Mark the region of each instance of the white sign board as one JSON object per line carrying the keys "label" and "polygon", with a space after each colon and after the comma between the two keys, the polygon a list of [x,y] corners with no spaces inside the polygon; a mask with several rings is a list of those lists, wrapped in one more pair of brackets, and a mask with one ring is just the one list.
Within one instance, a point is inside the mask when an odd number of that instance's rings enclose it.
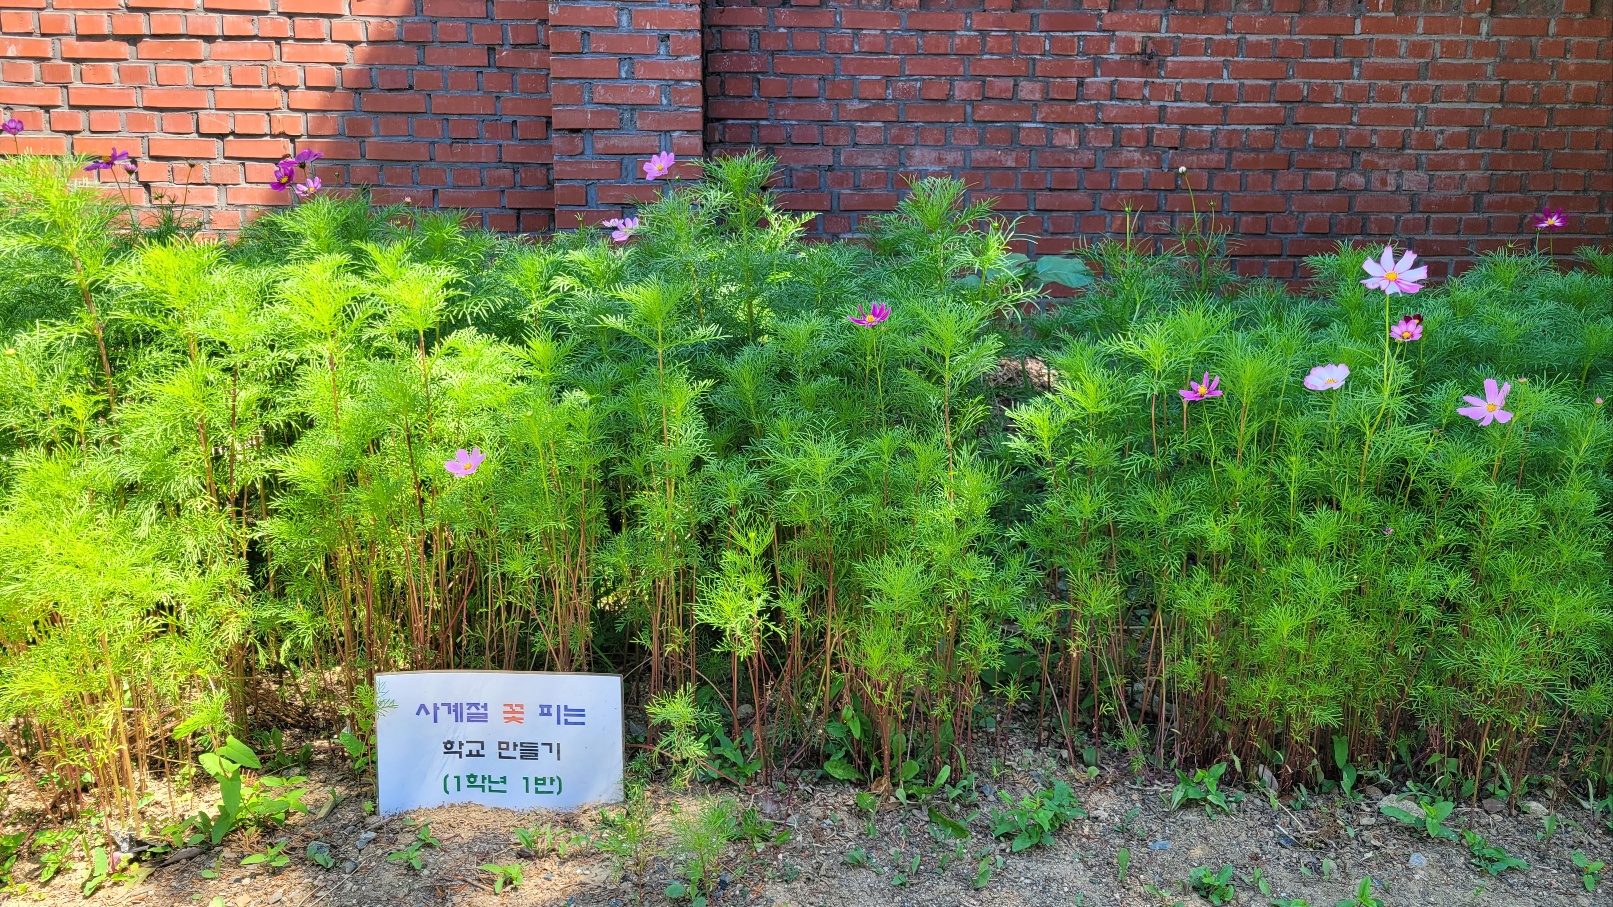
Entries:
{"label": "white sign board", "polygon": [[414,808],[469,802],[513,809],[572,809],[591,804],[621,800],[624,752],[621,677],[614,675],[473,671],[439,671],[376,674],[378,811],[387,815]]}

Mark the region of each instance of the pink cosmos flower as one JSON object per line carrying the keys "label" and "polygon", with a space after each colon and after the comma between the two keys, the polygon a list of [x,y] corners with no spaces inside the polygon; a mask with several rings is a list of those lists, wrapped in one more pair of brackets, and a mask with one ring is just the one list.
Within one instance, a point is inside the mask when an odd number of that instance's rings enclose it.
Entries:
{"label": "pink cosmos flower", "polygon": [[1419,314],[1404,317],[1394,324],[1390,330],[1391,337],[1398,342],[1416,341],[1421,339],[1423,331],[1423,316]]}
{"label": "pink cosmos flower", "polygon": [[655,180],[669,175],[676,160],[675,155],[670,152],[662,152],[651,156],[642,166],[646,180]]}
{"label": "pink cosmos flower", "polygon": [[625,243],[639,227],[639,218],[613,218],[601,222],[601,227],[612,229],[611,236],[616,243]]}
{"label": "pink cosmos flower", "polygon": [[1188,387],[1178,391],[1185,402],[1201,401],[1209,398],[1222,396],[1224,392],[1219,389],[1219,376],[1212,377],[1207,371],[1200,382],[1190,381]]}
{"label": "pink cosmos flower", "polygon": [[891,312],[890,306],[877,302],[871,304],[866,315],[852,316],[847,316],[848,320],[863,327],[871,328],[887,320]]}
{"label": "pink cosmos flower", "polygon": [[10,117],[0,124],[0,131],[7,135],[16,136],[25,130],[25,124],[21,121],[13,117]]}
{"label": "pink cosmos flower", "polygon": [[322,182],[319,177],[315,176],[309,178],[306,182],[299,184],[295,187],[295,193],[300,198],[310,198],[322,188]]}
{"label": "pink cosmos flower", "polygon": [[297,164],[291,159],[286,159],[277,163],[271,188],[277,191],[284,191],[292,186],[296,179],[297,173]]}
{"label": "pink cosmos flower", "polygon": [[95,157],[83,168],[87,172],[93,172],[105,170],[112,170],[114,166],[128,160],[131,152],[125,151],[120,151],[114,148],[108,155]]}
{"label": "pink cosmos flower", "polygon": [[1325,364],[1314,367],[1302,382],[1306,388],[1317,391],[1335,390],[1342,387],[1350,373],[1348,366],[1344,364]]}
{"label": "pink cosmos flower", "polygon": [[1483,399],[1470,395],[1464,395],[1464,400],[1468,402],[1469,406],[1457,408],[1457,412],[1486,426],[1495,421],[1505,424],[1511,420],[1513,413],[1502,408],[1511,387],[1510,383],[1503,384],[1498,388],[1495,379],[1485,379],[1484,384],[1485,395]]}
{"label": "pink cosmos flower", "polygon": [[484,459],[484,454],[476,446],[469,451],[462,449],[457,450],[454,459],[445,462],[445,469],[452,474],[461,477],[466,477],[474,474]]}
{"label": "pink cosmos flower", "polygon": [[1408,250],[1397,264],[1392,246],[1386,246],[1378,261],[1367,260],[1362,267],[1372,276],[1360,282],[1371,289],[1379,289],[1390,295],[1399,293],[1410,294],[1418,292],[1421,288],[1420,282],[1427,279],[1427,267],[1412,268],[1417,256]]}
{"label": "pink cosmos flower", "polygon": [[1562,208],[1546,207],[1541,214],[1536,215],[1532,225],[1535,230],[1560,230],[1565,228],[1567,224],[1567,218]]}

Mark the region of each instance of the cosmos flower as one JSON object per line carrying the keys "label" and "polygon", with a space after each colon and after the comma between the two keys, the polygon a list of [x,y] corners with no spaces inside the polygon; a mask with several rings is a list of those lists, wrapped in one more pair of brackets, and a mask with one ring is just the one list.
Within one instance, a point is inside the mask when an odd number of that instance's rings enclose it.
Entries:
{"label": "cosmos flower", "polygon": [[113,169],[115,165],[128,161],[131,152],[118,150],[113,148],[109,154],[95,157],[84,168],[85,172],[108,171]]}
{"label": "cosmos flower", "polygon": [[1547,207],[1540,214],[1536,215],[1532,225],[1535,230],[1560,230],[1565,228],[1567,224],[1567,218],[1562,208]]}
{"label": "cosmos flower", "polygon": [[469,451],[462,449],[457,450],[454,459],[445,462],[445,469],[452,474],[461,477],[467,477],[475,473],[484,459],[484,454],[476,446]]}
{"label": "cosmos flower", "polygon": [[305,167],[314,161],[320,159],[324,156],[321,152],[306,149],[299,152],[290,159],[293,163],[300,167]]}
{"label": "cosmos flower", "polygon": [[1412,268],[1417,256],[1408,250],[1397,264],[1392,246],[1385,246],[1379,261],[1367,260],[1362,267],[1372,276],[1360,282],[1371,289],[1379,289],[1390,295],[1399,293],[1410,294],[1418,292],[1422,288],[1420,282],[1427,279],[1427,267]]}
{"label": "cosmos flower", "polygon": [[876,302],[871,304],[866,315],[852,316],[847,316],[848,320],[863,327],[874,327],[888,319],[892,311],[888,305]]}
{"label": "cosmos flower", "polygon": [[632,236],[639,226],[639,218],[613,218],[601,222],[601,227],[611,230],[611,238],[618,243],[624,243]]}
{"label": "cosmos flower", "polygon": [[1458,408],[1457,412],[1486,426],[1495,421],[1505,424],[1511,420],[1513,413],[1502,408],[1510,391],[1510,383],[1503,384],[1498,388],[1495,379],[1485,379],[1484,384],[1485,395],[1483,399],[1470,395],[1464,395],[1464,400],[1471,405]]}
{"label": "cosmos flower", "polygon": [[271,187],[277,191],[285,191],[295,182],[297,174],[297,165],[290,158],[277,163]]}
{"label": "cosmos flower", "polygon": [[1343,364],[1325,364],[1314,367],[1305,378],[1303,382],[1306,388],[1317,391],[1335,390],[1342,387],[1350,373],[1348,366]]}
{"label": "cosmos flower", "polygon": [[2,123],[0,123],[0,133],[13,136],[17,135],[25,130],[25,125],[18,119],[13,117],[7,119]]}
{"label": "cosmos flower", "polygon": [[1185,402],[1201,401],[1209,398],[1222,396],[1224,392],[1219,389],[1219,376],[1212,377],[1207,371],[1200,382],[1190,381],[1188,387],[1178,391]]}
{"label": "cosmos flower", "polygon": [[662,152],[651,156],[642,166],[646,180],[655,180],[670,175],[671,169],[675,163],[676,159],[674,154],[670,152]]}
{"label": "cosmos flower", "polygon": [[295,193],[300,198],[310,198],[322,188],[322,181],[318,176],[309,177],[306,182],[299,184],[295,187]]}
{"label": "cosmos flower", "polygon": [[1422,339],[1423,327],[1423,317],[1420,313],[1402,318],[1391,327],[1390,336],[1398,342],[1416,341]]}

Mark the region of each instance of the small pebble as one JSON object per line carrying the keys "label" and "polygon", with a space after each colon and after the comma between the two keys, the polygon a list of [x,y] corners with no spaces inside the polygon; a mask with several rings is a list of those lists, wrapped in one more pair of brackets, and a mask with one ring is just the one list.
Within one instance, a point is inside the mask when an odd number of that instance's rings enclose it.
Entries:
{"label": "small pebble", "polygon": [[1409,864],[1410,868],[1421,868],[1427,865],[1427,857],[1420,853],[1414,852],[1410,855]]}
{"label": "small pebble", "polygon": [[1172,842],[1168,840],[1161,840],[1149,844],[1148,849],[1151,851],[1162,851],[1170,849],[1172,845]]}
{"label": "small pebble", "polygon": [[378,835],[372,831],[365,831],[359,835],[355,842],[357,849],[361,850],[368,846]]}

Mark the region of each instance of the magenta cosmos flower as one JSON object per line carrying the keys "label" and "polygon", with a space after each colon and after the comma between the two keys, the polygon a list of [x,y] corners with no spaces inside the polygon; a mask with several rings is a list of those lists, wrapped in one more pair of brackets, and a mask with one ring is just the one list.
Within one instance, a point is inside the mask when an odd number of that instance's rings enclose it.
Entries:
{"label": "magenta cosmos flower", "polygon": [[1341,388],[1350,374],[1350,370],[1346,364],[1325,364],[1314,367],[1303,380],[1304,387],[1317,391],[1335,390]]}
{"label": "magenta cosmos flower", "polygon": [[646,180],[655,180],[670,175],[671,170],[676,161],[675,155],[670,152],[662,152],[652,156],[642,166]]}
{"label": "magenta cosmos flower", "polygon": [[1547,207],[1540,214],[1536,215],[1532,225],[1535,230],[1560,230],[1565,228],[1567,224],[1567,218],[1562,208],[1555,208]]}
{"label": "magenta cosmos flower", "polygon": [[1471,405],[1458,408],[1456,412],[1487,426],[1494,420],[1505,424],[1511,420],[1513,413],[1502,408],[1510,391],[1510,383],[1503,384],[1498,388],[1495,379],[1485,379],[1484,384],[1485,395],[1483,399],[1470,395],[1464,395],[1464,400]]}
{"label": "magenta cosmos flower", "polygon": [[2,123],[0,123],[0,131],[7,135],[16,136],[25,130],[25,123],[13,117],[7,119]]}
{"label": "magenta cosmos flower", "polygon": [[115,165],[128,161],[131,152],[118,150],[113,148],[109,154],[95,157],[83,168],[87,172],[93,172],[105,170],[109,171],[113,169]]}
{"label": "magenta cosmos flower", "polygon": [[292,186],[297,176],[297,166],[290,158],[277,163],[271,187],[277,191],[284,191]]}
{"label": "magenta cosmos flower", "polygon": [[871,304],[866,315],[847,316],[848,320],[863,327],[871,328],[886,321],[891,313],[891,309],[888,305],[876,302]]}
{"label": "magenta cosmos flower", "polygon": [[1398,342],[1416,341],[1422,339],[1423,327],[1423,317],[1420,313],[1402,318],[1391,327],[1390,332],[1391,337]]}
{"label": "magenta cosmos flower", "polygon": [[611,230],[611,238],[618,243],[624,243],[632,236],[639,226],[639,218],[613,218],[601,222],[600,226]]}
{"label": "magenta cosmos flower", "polygon": [[473,475],[484,460],[484,454],[476,446],[469,451],[462,449],[457,450],[454,459],[445,462],[445,469],[453,475],[464,477]]}
{"label": "magenta cosmos flower", "polygon": [[1421,288],[1420,282],[1427,279],[1427,267],[1412,268],[1417,256],[1409,250],[1397,263],[1392,246],[1385,246],[1379,261],[1367,260],[1362,267],[1372,276],[1360,282],[1371,289],[1379,289],[1390,295],[1399,293],[1410,294],[1418,292]]}
{"label": "magenta cosmos flower", "polygon": [[1219,376],[1212,377],[1207,371],[1200,382],[1190,381],[1188,387],[1178,391],[1185,402],[1201,401],[1209,398],[1223,396],[1223,391],[1219,389]]}

